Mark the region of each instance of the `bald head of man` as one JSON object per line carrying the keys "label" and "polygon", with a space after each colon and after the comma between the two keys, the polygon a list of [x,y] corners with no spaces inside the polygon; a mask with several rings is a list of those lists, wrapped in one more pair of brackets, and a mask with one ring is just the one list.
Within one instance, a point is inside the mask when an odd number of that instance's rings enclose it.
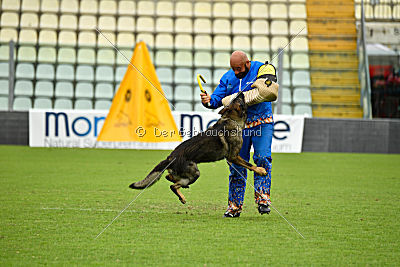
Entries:
{"label": "bald head of man", "polygon": [[240,79],[244,78],[247,74],[250,68],[251,64],[246,54],[242,51],[234,51],[231,56],[230,59],[230,65],[235,74],[236,77]]}

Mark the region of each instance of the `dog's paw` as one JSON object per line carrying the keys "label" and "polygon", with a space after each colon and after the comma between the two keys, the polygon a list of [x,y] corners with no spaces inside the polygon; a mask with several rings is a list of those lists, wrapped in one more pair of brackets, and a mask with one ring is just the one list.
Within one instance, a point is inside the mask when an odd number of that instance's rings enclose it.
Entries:
{"label": "dog's paw", "polygon": [[262,167],[256,167],[256,168],[255,172],[259,175],[263,176],[267,175],[267,171]]}

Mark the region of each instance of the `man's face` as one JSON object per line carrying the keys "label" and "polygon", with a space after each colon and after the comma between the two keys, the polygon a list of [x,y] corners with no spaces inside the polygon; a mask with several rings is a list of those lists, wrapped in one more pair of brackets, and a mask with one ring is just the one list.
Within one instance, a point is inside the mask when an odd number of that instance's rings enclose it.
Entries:
{"label": "man's face", "polygon": [[248,66],[250,62],[248,61],[244,64],[232,64],[231,67],[235,74],[235,75],[238,79],[242,79],[246,76],[249,71],[249,66]]}

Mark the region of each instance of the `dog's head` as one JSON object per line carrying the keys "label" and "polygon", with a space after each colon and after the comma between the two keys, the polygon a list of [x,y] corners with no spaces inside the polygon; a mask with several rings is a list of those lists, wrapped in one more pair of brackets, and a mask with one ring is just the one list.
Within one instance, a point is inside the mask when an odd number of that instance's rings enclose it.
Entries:
{"label": "dog's head", "polygon": [[219,112],[222,116],[226,116],[236,120],[245,119],[246,119],[247,115],[247,105],[245,102],[245,98],[243,92],[244,91],[240,91],[227,107],[225,107],[221,110]]}

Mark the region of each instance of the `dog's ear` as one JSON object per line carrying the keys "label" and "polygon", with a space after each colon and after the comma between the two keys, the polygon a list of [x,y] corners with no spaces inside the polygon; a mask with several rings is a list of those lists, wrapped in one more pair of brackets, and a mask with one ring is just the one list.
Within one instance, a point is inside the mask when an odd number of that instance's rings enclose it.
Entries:
{"label": "dog's ear", "polygon": [[218,114],[222,115],[228,110],[228,106],[225,107],[218,112]]}

